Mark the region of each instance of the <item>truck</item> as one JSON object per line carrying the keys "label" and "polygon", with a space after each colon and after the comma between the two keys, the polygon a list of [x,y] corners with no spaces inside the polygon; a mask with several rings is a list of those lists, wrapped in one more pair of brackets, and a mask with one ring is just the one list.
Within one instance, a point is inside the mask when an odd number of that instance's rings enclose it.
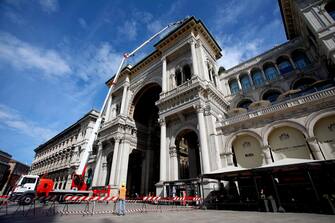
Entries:
{"label": "truck", "polygon": [[23,204],[29,204],[33,201],[36,196],[38,197],[52,195],[59,195],[60,200],[68,195],[81,195],[86,196],[90,194],[100,194],[105,192],[105,190],[100,191],[96,190],[92,191],[89,191],[86,183],[85,182],[85,174],[87,166],[88,159],[93,147],[94,142],[104,118],[103,114],[106,108],[107,102],[109,100],[109,104],[111,104],[112,97],[111,95],[113,88],[117,82],[119,76],[121,72],[123,66],[126,60],[135,55],[135,53],[146,45],[165,31],[175,26],[183,24],[187,20],[191,17],[185,17],[187,18],[169,24],[153,35],[134,50],[130,53],[124,53],[120,64],[116,73],[114,77],[111,85],[105,98],[98,117],[93,128],[92,132],[84,149],[79,166],[76,170],[72,176],[71,190],[59,190],[53,189],[54,183],[52,179],[48,179],[43,176],[41,177],[37,175],[23,175],[19,180],[16,186],[11,193],[10,199],[15,199],[20,196],[22,198],[18,201]]}
{"label": "truck", "polygon": [[33,202],[35,198],[45,198],[49,196],[53,196],[56,195],[58,201],[63,201],[63,198],[70,195],[83,196],[87,196],[92,195],[93,192],[88,190],[77,190],[73,189],[69,190],[62,190],[54,189],[54,181],[51,179],[45,178],[45,176],[41,177],[37,175],[22,175],[19,179],[16,185],[13,189],[9,196],[9,200],[13,201],[17,201],[23,205],[28,205]]}

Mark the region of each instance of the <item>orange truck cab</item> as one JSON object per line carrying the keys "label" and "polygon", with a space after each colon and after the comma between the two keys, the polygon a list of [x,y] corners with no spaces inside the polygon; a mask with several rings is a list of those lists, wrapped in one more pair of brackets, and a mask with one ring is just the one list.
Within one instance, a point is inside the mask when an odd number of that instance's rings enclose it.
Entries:
{"label": "orange truck cab", "polygon": [[50,179],[40,178],[39,182],[36,188],[37,197],[38,196],[48,196],[51,191],[53,191],[54,183],[52,179]]}

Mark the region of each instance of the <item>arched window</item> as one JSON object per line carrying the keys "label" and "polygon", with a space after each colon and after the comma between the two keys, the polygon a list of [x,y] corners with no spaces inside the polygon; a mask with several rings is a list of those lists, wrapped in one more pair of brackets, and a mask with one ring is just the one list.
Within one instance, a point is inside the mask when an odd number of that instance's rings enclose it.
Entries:
{"label": "arched window", "polygon": [[325,7],[325,9],[329,15],[333,18],[334,21],[335,19],[335,3],[334,1],[330,1]]}
{"label": "arched window", "polygon": [[235,94],[240,90],[239,87],[238,83],[236,79],[232,80],[229,82],[229,83],[231,94],[233,95]]}
{"label": "arched window", "polygon": [[242,90],[245,92],[249,90],[251,88],[251,84],[249,78],[247,74],[243,74],[242,76],[241,74],[240,81],[242,86]]}
{"label": "arched window", "polygon": [[292,52],[292,58],[297,68],[298,69],[302,69],[306,67],[310,64],[310,62],[308,58],[305,53],[299,50]]}
{"label": "arched window", "polygon": [[243,108],[248,109],[249,105],[253,102],[249,99],[244,99],[242,100],[237,104],[237,108]]}
{"label": "arched window", "polygon": [[278,97],[281,93],[281,92],[277,90],[271,89],[264,93],[262,98],[263,100],[267,100],[271,102],[272,103],[276,101]]}
{"label": "arched window", "polygon": [[181,85],[182,81],[182,74],[180,70],[181,69],[177,69],[175,75],[176,82],[177,86]]}
{"label": "arched window", "polygon": [[183,66],[183,70],[184,80],[187,81],[191,79],[191,70],[189,65],[187,64]]}
{"label": "arched window", "polygon": [[293,70],[293,69],[292,65],[287,57],[279,57],[277,60],[277,64],[281,74],[284,74],[289,72]]}
{"label": "arched window", "polygon": [[262,86],[264,84],[264,80],[261,72],[259,69],[255,69],[251,71],[251,74],[253,82],[255,86]]}
{"label": "arched window", "polygon": [[270,80],[274,80],[278,78],[278,76],[279,76],[277,71],[275,67],[272,63],[268,63],[263,66],[264,72],[266,76],[267,79]]}
{"label": "arched window", "polygon": [[294,89],[300,89],[302,90],[306,88],[315,82],[315,80],[311,78],[305,77],[307,78],[302,78],[296,81],[292,87]]}

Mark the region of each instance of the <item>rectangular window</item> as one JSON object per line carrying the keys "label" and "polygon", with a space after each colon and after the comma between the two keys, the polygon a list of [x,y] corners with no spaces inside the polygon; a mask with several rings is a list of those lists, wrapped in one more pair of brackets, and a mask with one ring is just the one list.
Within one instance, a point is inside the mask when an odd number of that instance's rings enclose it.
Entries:
{"label": "rectangular window", "polygon": [[35,183],[36,182],[36,178],[32,178],[26,177],[22,180],[21,185],[23,185],[27,183]]}

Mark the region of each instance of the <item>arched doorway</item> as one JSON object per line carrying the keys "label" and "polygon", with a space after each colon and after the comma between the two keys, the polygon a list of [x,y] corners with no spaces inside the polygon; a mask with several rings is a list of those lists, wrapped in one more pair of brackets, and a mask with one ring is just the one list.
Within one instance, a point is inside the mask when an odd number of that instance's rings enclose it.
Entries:
{"label": "arched doorway", "polygon": [[178,159],[179,179],[185,179],[194,178],[198,177],[201,172],[200,160],[199,147],[198,137],[196,133],[194,131],[190,130],[184,130],[176,137],[177,159]]}
{"label": "arched doorway", "polygon": [[130,192],[130,196],[134,196],[135,198],[135,193],[140,194],[141,192],[141,186],[142,170],[142,166],[143,166],[141,161],[144,159],[144,153],[138,150],[133,150],[133,152],[129,155],[129,159],[128,164],[129,162],[128,168],[127,183],[127,187]]}
{"label": "arched doorway", "polygon": [[270,146],[272,150],[274,161],[277,161],[285,158],[306,159],[313,159],[306,142],[305,138],[302,132],[295,128],[288,126],[283,126],[274,129],[269,135],[268,140]]}
{"label": "arched doorway", "polygon": [[318,143],[322,150],[327,160],[328,159],[334,159],[335,157],[335,115],[331,115],[320,119],[321,120],[318,120],[314,127],[314,134],[318,141]]}
{"label": "arched doorway", "polygon": [[144,86],[133,99],[134,112],[133,116],[137,131],[137,143],[136,147],[130,155],[128,163],[127,188],[130,196],[134,196],[136,194],[147,194],[155,191],[155,185],[159,180],[159,171],[160,167],[159,165],[160,149],[160,126],[158,122],[158,108],[154,103],[159,99],[159,95],[161,91],[161,87],[158,84],[155,83]]}
{"label": "arched doorway", "polygon": [[232,144],[236,160],[238,166],[245,168],[251,168],[258,167],[265,163],[262,153],[260,142],[254,137],[249,135],[242,135],[236,137]]}

